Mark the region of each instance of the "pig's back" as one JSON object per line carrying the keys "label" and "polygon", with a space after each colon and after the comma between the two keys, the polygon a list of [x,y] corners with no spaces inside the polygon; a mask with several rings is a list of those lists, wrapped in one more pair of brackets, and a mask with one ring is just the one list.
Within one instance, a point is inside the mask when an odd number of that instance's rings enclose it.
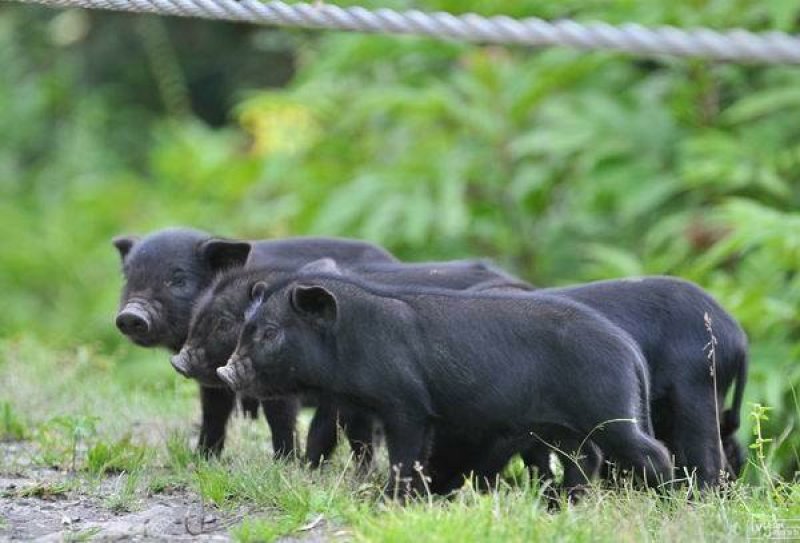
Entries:
{"label": "pig's back", "polygon": [[245,267],[256,267],[275,264],[283,266],[300,266],[322,258],[330,258],[345,264],[375,262],[397,262],[396,258],[386,250],[376,245],[364,241],[340,238],[306,237],[256,241],[252,243],[252,250]]}

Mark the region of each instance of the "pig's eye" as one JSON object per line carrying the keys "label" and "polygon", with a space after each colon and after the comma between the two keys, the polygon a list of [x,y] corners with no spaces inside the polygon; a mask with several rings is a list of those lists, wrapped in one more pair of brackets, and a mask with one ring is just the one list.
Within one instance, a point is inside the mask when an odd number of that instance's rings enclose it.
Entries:
{"label": "pig's eye", "polygon": [[260,341],[274,341],[279,335],[280,331],[278,327],[272,326],[267,326],[262,329],[260,335]]}
{"label": "pig's eye", "polygon": [[232,329],[234,325],[233,319],[222,317],[218,322],[217,326],[217,330],[221,332],[226,332]]}
{"label": "pig's eye", "polygon": [[181,289],[187,286],[188,282],[187,278],[184,274],[180,273],[175,273],[166,281],[166,285],[170,288],[177,289]]}

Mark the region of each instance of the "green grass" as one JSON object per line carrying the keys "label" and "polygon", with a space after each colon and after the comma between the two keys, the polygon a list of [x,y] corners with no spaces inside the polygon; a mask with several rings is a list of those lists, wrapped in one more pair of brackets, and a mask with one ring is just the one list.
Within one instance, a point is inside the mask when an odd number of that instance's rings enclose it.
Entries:
{"label": "green grass", "polygon": [[9,402],[5,401],[0,402],[0,440],[22,440],[27,434],[27,428]]}
{"label": "green grass", "polygon": [[89,541],[93,540],[95,536],[99,530],[98,528],[90,528],[90,529],[73,532],[66,532],[63,537],[65,542],[74,543]]}
{"label": "green grass", "polygon": [[16,491],[4,493],[4,497],[12,498],[17,497],[23,498],[32,497],[44,499],[49,499],[60,498],[66,495],[70,488],[68,484],[59,482],[55,483],[44,483],[36,484]]}
{"label": "green grass", "polygon": [[[427,498],[403,506],[385,501],[380,490],[386,467],[385,455],[380,456],[378,469],[360,478],[349,463],[346,447],[342,447],[328,467],[312,472],[296,462],[276,462],[270,458],[266,425],[237,418],[232,421],[227,450],[219,460],[207,460],[192,452],[198,409],[193,385],[173,375],[163,353],[151,352],[146,359],[136,350],[119,352],[114,359],[95,359],[91,351],[54,352],[30,341],[0,344],[0,385],[7,395],[0,406],[5,439],[23,440],[36,464],[57,466],[69,476],[61,483],[42,484],[5,497],[53,497],[78,489],[94,496],[108,511],[134,511],[154,496],[188,491],[209,507],[238,520],[228,530],[235,541],[272,541],[287,535],[300,538],[308,534],[365,541],[411,542],[426,541],[656,541],[738,540],[781,526],[781,522],[800,518],[800,485],[766,480],[771,470],[766,454],[763,466],[750,465],[752,484],[735,484],[728,490],[696,499],[677,489],[662,496],[625,487],[614,490],[594,486],[577,506],[564,503],[558,512],[549,511],[540,487],[516,464],[509,470],[510,478],[490,493],[480,493],[467,486],[451,499]],[[13,459],[0,460],[0,473],[14,470]]]}
{"label": "green grass", "polygon": [[150,451],[146,446],[138,445],[131,442],[131,435],[126,435],[121,439],[111,442],[99,441],[88,450],[86,460],[86,470],[95,475],[100,475],[110,473],[132,472],[142,465],[147,455]]}
{"label": "green grass", "polygon": [[274,540],[285,534],[290,533],[295,528],[292,524],[268,518],[255,518],[245,520],[231,531],[232,536],[238,541],[242,543],[255,543]]}
{"label": "green grass", "polygon": [[110,510],[118,513],[132,510],[135,506],[140,489],[141,483],[142,472],[137,469],[133,471],[120,473],[117,477],[112,491],[105,499],[105,504]]}

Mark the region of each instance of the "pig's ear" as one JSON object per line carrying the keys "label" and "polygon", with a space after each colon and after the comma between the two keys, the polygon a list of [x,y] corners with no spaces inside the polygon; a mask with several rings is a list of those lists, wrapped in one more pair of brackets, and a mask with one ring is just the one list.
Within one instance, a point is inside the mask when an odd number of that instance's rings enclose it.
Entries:
{"label": "pig's ear", "polygon": [[251,301],[256,302],[263,302],[265,298],[268,287],[267,283],[261,281],[257,281],[251,288],[250,295]]}
{"label": "pig's ear", "polygon": [[201,256],[209,265],[211,269],[217,271],[230,268],[243,267],[248,258],[251,250],[251,244],[248,242],[220,239],[210,239],[201,242],[198,249]]}
{"label": "pig's ear", "polygon": [[290,296],[291,304],[295,311],[307,318],[309,318],[318,323],[331,323],[335,321],[337,317],[337,302],[335,296],[328,290],[321,286],[308,286],[298,285],[293,288]]}
{"label": "pig's ear", "polygon": [[335,275],[343,275],[342,271],[339,267],[334,259],[330,258],[323,258],[316,260],[309,263],[300,268],[299,273],[321,273]]}
{"label": "pig's ear", "polygon": [[140,239],[136,236],[119,236],[112,238],[112,243],[118,251],[123,261],[131,249]]}

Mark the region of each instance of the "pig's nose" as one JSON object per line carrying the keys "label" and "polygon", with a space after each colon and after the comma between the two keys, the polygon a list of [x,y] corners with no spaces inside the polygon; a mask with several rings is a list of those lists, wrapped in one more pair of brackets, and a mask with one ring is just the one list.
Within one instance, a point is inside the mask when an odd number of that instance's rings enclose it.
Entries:
{"label": "pig's nose", "polygon": [[128,336],[142,336],[150,332],[151,327],[149,319],[143,312],[132,309],[125,309],[118,314],[116,320],[116,325],[121,332]]}
{"label": "pig's nose", "polygon": [[188,361],[189,355],[184,347],[178,354],[171,357],[171,363],[175,370],[179,373],[185,377],[191,377],[190,374]]}

